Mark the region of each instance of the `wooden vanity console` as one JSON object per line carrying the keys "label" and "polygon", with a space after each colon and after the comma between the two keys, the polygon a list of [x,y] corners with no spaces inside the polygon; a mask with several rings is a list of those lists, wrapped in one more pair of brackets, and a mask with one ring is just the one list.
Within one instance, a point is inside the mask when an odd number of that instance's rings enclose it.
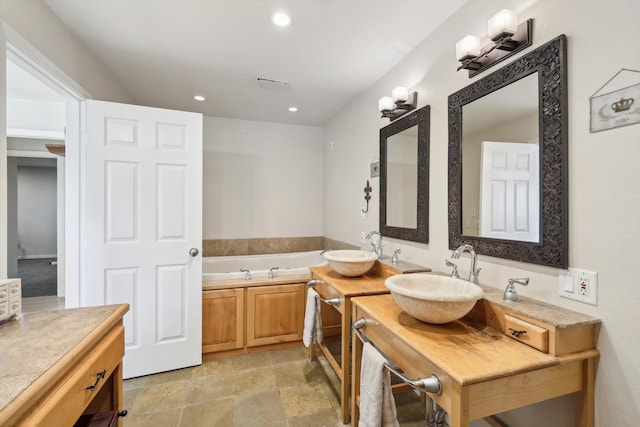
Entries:
{"label": "wooden vanity console", "polygon": [[[391,295],[380,295],[353,299],[353,320],[365,318],[367,327],[362,331],[370,341],[410,377],[420,378],[435,374],[441,382],[443,391],[441,395],[429,394],[450,415],[451,427],[467,427],[470,421],[571,393],[577,393],[575,423],[576,427],[593,427],[595,363],[600,353],[595,349],[599,320],[563,309],[529,300],[512,303],[501,302],[501,291],[485,289],[485,298],[477,303],[473,311],[461,320],[442,325],[427,324],[410,316],[397,305]],[[352,425],[357,425],[359,417],[358,409],[362,344],[354,333],[352,345],[352,367],[355,375],[352,384]]]}
{"label": "wooden vanity console", "polygon": [[[328,265],[315,267],[311,267],[312,278],[318,281],[314,288],[322,299],[329,299],[338,298],[340,302],[339,306],[332,307],[325,304],[321,305],[325,340],[329,341],[331,334],[340,338],[340,360],[336,360],[325,341],[318,346],[341,381],[341,422],[348,425],[350,416],[349,403],[351,376],[349,375],[351,371],[350,336],[352,305],[352,298],[373,295],[385,294],[389,292],[384,283],[385,279],[391,275],[422,271],[430,271],[430,269],[413,264],[404,262],[394,265],[383,262],[377,261],[372,268],[364,276],[354,277],[345,277],[332,270]],[[310,359],[315,360],[315,347],[312,343],[310,350]],[[332,314],[337,311],[338,315]]]}
{"label": "wooden vanity console", "polygon": [[21,318],[0,323],[0,426],[26,426],[68,427],[73,425],[81,415],[122,409],[122,359],[124,355],[124,328],[121,320],[128,310],[128,304],[50,311],[23,314]]}

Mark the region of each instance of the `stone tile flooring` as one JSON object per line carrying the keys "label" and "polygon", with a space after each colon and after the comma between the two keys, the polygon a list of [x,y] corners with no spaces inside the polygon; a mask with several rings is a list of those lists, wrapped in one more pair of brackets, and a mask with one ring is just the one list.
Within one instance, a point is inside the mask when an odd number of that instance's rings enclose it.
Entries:
{"label": "stone tile flooring", "polygon": [[[261,426],[303,427],[340,426],[339,384],[336,376],[322,355],[314,362],[309,362],[305,348],[294,348],[208,361],[199,366],[124,381],[124,407],[129,413],[124,422],[125,427],[196,427],[221,426],[238,427]],[[424,426],[424,411],[419,399],[412,391],[395,396],[400,426],[413,427]]]}

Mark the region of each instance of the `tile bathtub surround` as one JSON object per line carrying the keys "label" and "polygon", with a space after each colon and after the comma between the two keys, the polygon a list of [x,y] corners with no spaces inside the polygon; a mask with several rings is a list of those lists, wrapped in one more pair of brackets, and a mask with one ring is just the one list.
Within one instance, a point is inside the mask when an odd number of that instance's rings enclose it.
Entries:
{"label": "tile bathtub surround", "polygon": [[[188,427],[227,426],[231,427],[262,426],[304,427],[313,426],[340,426],[339,411],[338,379],[323,357],[314,362],[310,362],[303,347],[206,361],[200,366],[128,380],[124,381],[124,406],[130,413],[124,420],[125,427],[145,426],[164,427]],[[405,426],[423,426],[424,410],[418,397],[411,392],[396,396],[400,425]]]}
{"label": "tile bathtub surround", "polygon": [[323,249],[323,237],[301,237],[267,238],[235,239],[213,239],[203,240],[203,252],[204,256],[232,256],[245,255],[268,254],[311,251]]}
{"label": "tile bathtub surround", "polygon": [[316,237],[296,237],[274,238],[232,239],[213,239],[203,240],[203,256],[230,256],[300,252],[328,249],[360,249],[360,247],[340,241],[331,239],[324,237],[314,236]]}

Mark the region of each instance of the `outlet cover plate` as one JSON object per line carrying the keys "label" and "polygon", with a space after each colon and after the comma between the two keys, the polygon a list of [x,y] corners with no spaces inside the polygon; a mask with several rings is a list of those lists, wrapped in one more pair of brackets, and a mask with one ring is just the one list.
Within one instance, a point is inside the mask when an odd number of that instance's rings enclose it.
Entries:
{"label": "outlet cover plate", "polygon": [[593,305],[597,305],[597,272],[582,269],[572,268],[560,271],[559,278],[559,296]]}

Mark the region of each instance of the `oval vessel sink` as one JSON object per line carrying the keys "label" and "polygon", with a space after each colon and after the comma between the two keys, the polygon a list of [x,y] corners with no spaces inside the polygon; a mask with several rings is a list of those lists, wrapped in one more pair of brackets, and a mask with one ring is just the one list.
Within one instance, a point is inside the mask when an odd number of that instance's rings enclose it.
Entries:
{"label": "oval vessel sink", "polygon": [[376,253],[360,250],[334,250],[327,252],[323,255],[332,269],[343,276],[352,277],[356,277],[365,274],[373,265],[377,259]]}
{"label": "oval vessel sink", "polygon": [[479,286],[468,281],[439,275],[415,273],[391,276],[385,280],[385,285],[390,291],[397,304],[410,315],[424,322],[436,324],[448,323],[463,317],[471,310],[477,301],[483,297],[483,290]]}

